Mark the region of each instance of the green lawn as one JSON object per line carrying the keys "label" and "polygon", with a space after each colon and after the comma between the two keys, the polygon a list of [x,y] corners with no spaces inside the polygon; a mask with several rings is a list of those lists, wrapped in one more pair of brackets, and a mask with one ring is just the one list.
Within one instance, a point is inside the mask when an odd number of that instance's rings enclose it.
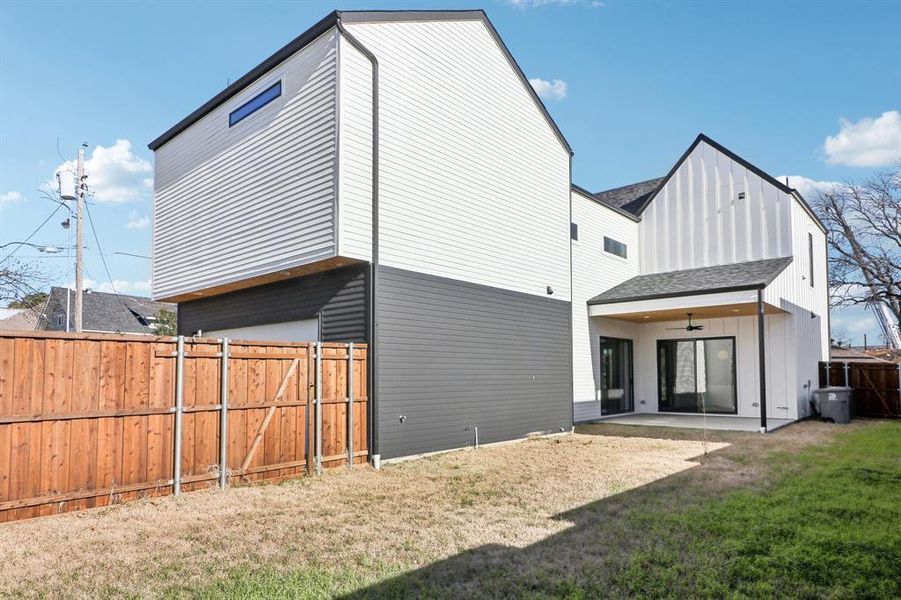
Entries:
{"label": "green lawn", "polygon": [[[567,530],[525,548],[485,547],[414,569],[401,564],[328,565],[300,570],[267,567],[256,570],[241,569],[201,590],[171,587],[172,596],[313,597],[344,595],[351,597],[556,597],[579,598],[616,597],[702,597],[901,598],[901,422],[885,422],[840,433],[828,443],[810,445],[799,451],[788,451],[777,445],[745,453],[739,443],[724,451],[726,468],[716,476],[680,474],[584,507],[563,516],[575,524]],[[740,470],[750,463],[760,471],[760,475],[730,486],[728,468]]]}

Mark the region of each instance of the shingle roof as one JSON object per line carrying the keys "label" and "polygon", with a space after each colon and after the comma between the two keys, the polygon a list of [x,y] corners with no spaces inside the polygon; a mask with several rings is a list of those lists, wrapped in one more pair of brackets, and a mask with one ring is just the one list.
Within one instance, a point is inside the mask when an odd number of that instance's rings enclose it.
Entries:
{"label": "shingle roof", "polygon": [[623,210],[638,217],[645,202],[652,193],[658,188],[665,178],[661,177],[596,193],[594,197],[604,204]]}
{"label": "shingle roof", "polygon": [[754,289],[769,285],[792,261],[791,257],[778,258],[744,262],[637,276],[622,283],[589,300],[588,304],[592,305],[641,300],[703,294],[737,290]]}
{"label": "shingle roof", "polygon": [[[163,307],[176,313],[176,304],[157,302],[145,297],[90,291],[85,291],[83,295],[83,330],[97,332],[155,334],[154,330],[150,325],[151,321]],[[53,287],[41,317],[40,328],[44,330],[66,330],[65,324],[57,325],[57,316],[65,319],[67,303],[67,288]],[[71,309],[74,305],[75,292],[71,290],[69,300],[70,330],[74,330],[74,315]]]}

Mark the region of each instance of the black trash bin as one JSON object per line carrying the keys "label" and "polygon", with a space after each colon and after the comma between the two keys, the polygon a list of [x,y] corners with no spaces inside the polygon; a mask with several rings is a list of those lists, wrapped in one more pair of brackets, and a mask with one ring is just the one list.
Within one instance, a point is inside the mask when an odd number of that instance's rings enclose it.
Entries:
{"label": "black trash bin", "polygon": [[840,424],[846,424],[850,422],[852,414],[851,407],[851,397],[852,389],[848,387],[827,387],[814,391],[816,402],[817,410],[822,418]]}

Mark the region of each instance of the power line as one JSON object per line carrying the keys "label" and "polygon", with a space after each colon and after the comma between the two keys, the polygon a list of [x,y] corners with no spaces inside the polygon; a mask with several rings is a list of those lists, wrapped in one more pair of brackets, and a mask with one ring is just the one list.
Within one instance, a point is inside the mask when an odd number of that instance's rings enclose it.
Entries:
{"label": "power line", "polygon": [[86,211],[93,235],[101,261],[103,265],[112,290],[115,296],[125,309],[131,310],[121,297],[121,296],[117,290],[104,256],[97,232],[95,227],[90,209],[86,202],[85,207]]}
{"label": "power line", "polygon": [[[58,211],[62,205],[58,205],[50,214],[29,236],[25,238],[24,242],[30,241],[38,232]],[[15,255],[22,246],[23,245],[19,245],[0,261],[0,265]]]}

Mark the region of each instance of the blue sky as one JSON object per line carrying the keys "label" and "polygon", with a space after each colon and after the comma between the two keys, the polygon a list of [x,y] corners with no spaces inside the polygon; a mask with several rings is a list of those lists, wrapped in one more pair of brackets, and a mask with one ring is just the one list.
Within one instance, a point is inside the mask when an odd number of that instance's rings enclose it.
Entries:
{"label": "blue sky", "polygon": [[[547,107],[574,149],[574,182],[595,191],[664,174],[697,134],[702,131],[776,176],[791,175],[803,193],[817,182],[865,177],[898,148],[901,131],[901,86],[901,2],[783,2],[711,3],[523,0],[482,4],[529,79],[540,79]],[[36,191],[86,141],[96,193],[91,210],[115,285],[119,292],[148,293],[149,260],[111,253],[150,254],[152,156],[147,143],[334,8],[474,8],[474,2],[342,2],[127,2],[5,2],[0,10],[0,244],[23,239],[43,221],[54,207]],[[39,262],[56,284],[72,281],[71,260],[22,248],[15,257]],[[875,339],[875,321],[861,309],[834,314],[833,324],[859,342],[866,330]],[[98,289],[110,286],[93,236],[88,232],[87,276]],[[68,233],[59,226],[62,210],[31,239],[36,243],[66,245]]]}

